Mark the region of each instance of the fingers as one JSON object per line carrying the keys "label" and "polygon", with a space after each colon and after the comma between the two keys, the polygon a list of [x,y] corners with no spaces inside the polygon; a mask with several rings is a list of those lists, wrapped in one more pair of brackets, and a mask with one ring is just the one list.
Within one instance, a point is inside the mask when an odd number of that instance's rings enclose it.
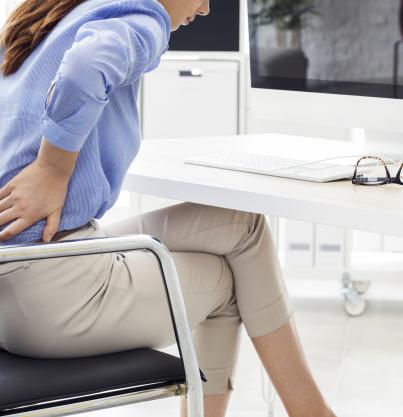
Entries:
{"label": "fingers", "polygon": [[[7,227],[0,232],[0,242],[8,240],[20,233],[29,227],[35,222],[30,221],[24,218],[17,218],[14,222],[10,223]],[[43,233],[43,241],[46,242],[50,241],[54,235],[58,230],[59,225],[61,216],[62,208],[59,208],[52,213],[52,214],[48,216],[47,221]],[[15,219],[15,215],[13,215],[11,210],[7,209],[2,213],[0,215],[0,225],[8,223]]]}
{"label": "fingers", "polygon": [[4,187],[0,188],[0,200],[8,196],[11,192],[11,189],[10,191],[9,187],[7,183]]}
{"label": "fingers", "polygon": [[0,226],[2,226],[18,218],[18,217],[15,212],[16,211],[11,208],[9,208],[0,213]]}
{"label": "fingers", "polygon": [[30,226],[31,224],[27,219],[19,218],[13,222],[0,232],[0,241],[4,241],[10,239],[24,230]]}
{"label": "fingers", "polygon": [[0,213],[12,207],[13,203],[12,203],[10,195],[0,200]]}
{"label": "fingers", "polygon": [[46,242],[50,241],[54,235],[58,230],[59,225],[61,216],[62,208],[59,208],[50,215],[47,218],[47,223],[45,227],[43,232],[43,236],[42,241]]}

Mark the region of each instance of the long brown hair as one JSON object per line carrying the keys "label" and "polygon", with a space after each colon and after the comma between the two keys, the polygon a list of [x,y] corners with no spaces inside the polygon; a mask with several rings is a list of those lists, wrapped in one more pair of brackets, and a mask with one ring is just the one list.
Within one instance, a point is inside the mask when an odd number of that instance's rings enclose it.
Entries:
{"label": "long brown hair", "polygon": [[51,31],[58,22],[75,7],[86,0],[25,0],[11,13],[6,22],[0,35],[0,47],[5,49],[3,62],[0,68],[4,76],[14,73],[20,68],[24,61],[40,42],[47,33]]}

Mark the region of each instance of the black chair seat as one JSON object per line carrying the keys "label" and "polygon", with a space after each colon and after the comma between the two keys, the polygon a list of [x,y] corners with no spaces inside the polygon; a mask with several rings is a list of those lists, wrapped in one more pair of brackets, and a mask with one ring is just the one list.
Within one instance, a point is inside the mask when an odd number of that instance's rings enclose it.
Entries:
{"label": "black chair seat", "polygon": [[33,405],[38,402],[61,400],[76,396],[89,396],[107,390],[126,388],[148,384],[157,384],[157,386],[171,385],[176,382],[180,383],[186,381],[185,374],[180,358],[158,351],[146,348],[89,357],[62,359],[39,359],[17,356],[1,350],[0,355],[0,415],[7,415],[6,411],[17,407]]}

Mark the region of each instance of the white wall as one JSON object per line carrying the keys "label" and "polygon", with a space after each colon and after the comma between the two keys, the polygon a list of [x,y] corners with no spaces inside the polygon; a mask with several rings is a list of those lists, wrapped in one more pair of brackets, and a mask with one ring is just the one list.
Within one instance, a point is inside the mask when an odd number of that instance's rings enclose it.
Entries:
{"label": "white wall", "polygon": [[24,0],[3,0],[1,1],[0,12],[0,28],[3,27],[4,23],[5,23],[6,19],[12,11],[17,5],[23,1]]}
{"label": "white wall", "polygon": [[[399,0],[320,0],[317,6],[318,15],[307,18],[307,25],[302,31],[302,47],[309,60],[308,73],[308,78],[327,80],[358,80],[384,77],[389,79],[393,71],[393,46],[395,41],[400,39],[399,26]],[[276,47],[276,32],[273,25],[264,25],[259,29],[260,41],[269,47]]]}

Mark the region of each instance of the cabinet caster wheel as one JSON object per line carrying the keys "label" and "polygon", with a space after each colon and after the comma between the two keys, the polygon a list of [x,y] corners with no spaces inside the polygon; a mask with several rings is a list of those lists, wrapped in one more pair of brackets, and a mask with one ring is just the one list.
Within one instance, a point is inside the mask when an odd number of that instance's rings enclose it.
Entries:
{"label": "cabinet caster wheel", "polygon": [[352,281],[353,288],[354,288],[356,292],[360,295],[367,293],[371,283],[370,281],[360,281],[354,280],[356,281]]}
{"label": "cabinet caster wheel", "polygon": [[344,309],[346,313],[350,316],[355,317],[362,315],[364,312],[366,307],[366,303],[364,299],[361,297],[356,297],[356,299],[354,303],[350,302],[349,300],[345,300],[344,303]]}

